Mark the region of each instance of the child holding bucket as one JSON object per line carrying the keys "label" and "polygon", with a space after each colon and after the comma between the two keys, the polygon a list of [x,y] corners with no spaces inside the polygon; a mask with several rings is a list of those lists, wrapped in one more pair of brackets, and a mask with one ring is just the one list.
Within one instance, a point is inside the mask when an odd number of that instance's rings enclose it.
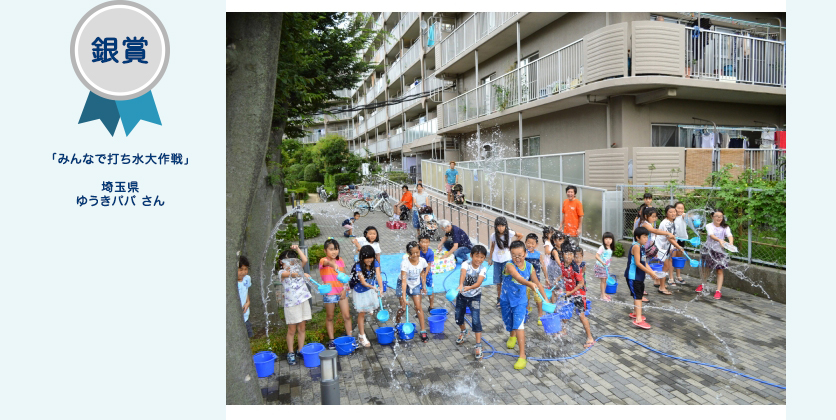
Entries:
{"label": "child holding bucket", "polygon": [[633,234],[634,240],[629,251],[627,265],[624,274],[627,284],[634,301],[634,312],[629,314],[630,318],[635,318],[631,323],[640,328],[647,329],[651,328],[642,314],[642,301],[644,289],[644,283],[645,275],[648,274],[655,280],[659,280],[655,273],[646,265],[645,258],[645,245],[648,241],[649,231],[643,227],[636,228]]}
{"label": "child holding bucket", "polygon": [[546,286],[554,289],[550,302],[555,303],[559,294],[563,293],[563,289],[564,287],[562,277],[561,251],[565,238],[559,233],[553,232],[550,238],[551,247],[549,249],[549,263],[547,266]]}
{"label": "child holding bucket", "polygon": [[[525,260],[532,265],[539,280],[541,276],[541,255],[536,249],[538,239],[537,235],[533,233],[529,233],[526,237],[525,243],[526,247],[526,256]],[[538,310],[538,325],[542,326],[542,322],[540,319],[544,314],[542,307],[542,299],[534,292],[533,297]],[[531,289],[527,289],[527,297],[530,302],[532,297],[532,293]]]}
{"label": "child holding bucket", "polygon": [[[585,275],[585,262],[582,261],[583,255],[583,251],[580,247],[576,247],[573,253],[565,253],[563,270],[564,276],[564,284],[566,292],[566,300],[574,306],[587,335],[587,340],[584,346],[586,348],[591,347],[595,342],[592,336],[589,322],[585,314],[587,307],[586,291],[584,275]],[[563,320],[564,326],[561,330],[561,335],[565,335],[567,331],[565,327],[569,320]]]}
{"label": "child holding bucket", "polygon": [[433,285],[432,268],[432,264],[434,261],[434,253],[430,246],[430,237],[428,233],[420,234],[418,239],[420,251],[419,255],[426,261],[428,265],[426,269],[426,284],[429,297],[429,302],[428,313],[433,309],[434,295],[429,292]]}
{"label": "child holding bucket", "polygon": [[[675,230],[675,236],[678,238],[688,238],[685,209],[685,205],[681,202],[677,202],[674,206],[677,212],[677,216],[674,222]],[[685,283],[681,275],[681,269],[676,267],[676,280],[677,284],[684,285]],[[678,250],[673,255],[677,257],[685,257],[684,250],[680,251]],[[685,245],[685,241],[677,239],[677,243],[683,248]]]}
{"label": "child holding bucket", "polygon": [[[720,300],[722,295],[721,291],[724,277],[724,269],[728,267],[729,257],[723,250],[726,243],[733,245],[734,239],[730,229],[725,220],[724,213],[720,210],[715,210],[712,214],[712,223],[705,226],[708,237],[701,251],[702,264],[704,268],[716,270],[717,278],[717,288],[713,298]],[[703,291],[704,285],[700,284],[696,290],[698,294]]]}
{"label": "child holding bucket", "polygon": [[379,264],[375,258],[375,250],[371,245],[366,245],[361,248],[359,255],[359,261],[352,266],[350,286],[353,288],[353,299],[354,307],[358,314],[357,322],[358,326],[358,342],[365,347],[370,347],[370,343],[365,334],[364,326],[365,324],[365,313],[373,311],[378,308],[378,293],[382,295],[383,291],[382,286],[382,282],[377,282],[381,277]]}
{"label": "child holding bucket", "polygon": [[306,334],[305,327],[306,321],[311,319],[311,308],[309,302],[311,295],[304,281],[304,277],[311,278],[308,274],[303,272],[302,264],[307,264],[308,260],[304,253],[299,252],[298,246],[294,244],[290,249],[281,253],[278,258],[282,265],[282,269],[278,272],[278,276],[283,286],[285,320],[288,327],[286,338],[288,350],[287,359],[289,365],[296,365],[293,339],[298,330],[297,342],[300,350],[304,346]]}
{"label": "child holding bucket", "polygon": [[[650,259],[657,258],[657,254],[659,253],[659,249],[656,245],[656,236],[659,235],[675,239],[673,233],[654,228],[655,222],[658,218],[657,209],[651,207],[647,207],[642,211],[641,220],[639,226],[645,228],[648,232],[648,240],[645,245],[645,256]],[[662,280],[657,277],[654,277],[654,286],[659,287],[659,293],[667,295],[673,294],[667,290],[665,281]]]}
{"label": "child holding bucket", "polygon": [[607,275],[614,249],[614,235],[610,232],[605,232],[602,238],[602,244],[598,249],[595,256],[596,262],[594,270],[594,276],[600,280],[601,299],[608,302],[612,300],[605,292],[605,290],[608,279]]}
{"label": "child holding bucket", "polygon": [[323,296],[323,301],[326,311],[326,329],[329,338],[328,349],[336,349],[334,342],[334,314],[336,306],[339,305],[345,328],[346,335],[352,336],[352,325],[347,297],[348,288],[337,279],[337,272],[345,273],[345,263],[340,257],[340,249],[339,244],[334,238],[330,238],[325,241],[324,246],[326,256],[319,260],[319,265],[320,277],[324,284],[328,284],[332,286],[332,291]]}
{"label": "child holding bucket", "polygon": [[[508,349],[513,349],[518,342],[520,349],[519,358],[514,365],[515,369],[520,370],[525,368],[527,363],[525,348],[524,322],[527,315],[527,303],[526,288],[539,289],[541,295],[545,295],[545,291],[537,279],[533,266],[525,260],[526,251],[524,243],[518,240],[510,244],[511,257],[512,261],[505,264],[503,271],[503,285],[501,289],[500,304],[503,322],[510,335],[506,345]],[[494,268],[501,269],[501,265]]]}
{"label": "child holding bucket", "polygon": [[487,268],[482,266],[488,251],[483,245],[476,245],[471,250],[471,259],[462,264],[460,277],[459,292],[455,304],[455,320],[461,331],[456,343],[460,345],[464,342],[468,334],[465,324],[465,317],[466,308],[470,308],[472,319],[472,329],[475,334],[476,342],[474,353],[476,360],[482,359],[481,333],[482,329],[480,317],[481,285],[486,276]]}
{"label": "child holding bucket", "polygon": [[[405,308],[407,304],[405,296],[411,296],[416,311],[418,316],[421,329],[420,334],[421,341],[426,343],[428,340],[428,335],[426,331],[425,318],[421,306],[421,295],[426,293],[426,269],[428,266],[427,261],[420,257],[420,250],[417,242],[411,241],[406,246],[406,251],[409,257],[402,260],[401,267],[401,275],[399,278],[397,286],[397,295],[400,299],[401,307]],[[396,323],[398,323],[402,314],[403,309],[399,309],[396,319]]]}
{"label": "child holding bucket", "polygon": [[[664,272],[668,273],[668,284],[673,285],[678,285],[673,277],[672,254],[674,250],[685,252],[677,242],[674,234],[675,228],[676,210],[674,206],[668,205],[665,209],[665,219],[660,223],[659,230],[673,234],[669,236],[656,235],[656,245],[658,249],[656,258],[664,262]],[[664,293],[660,288],[659,292],[670,296],[670,292]]]}

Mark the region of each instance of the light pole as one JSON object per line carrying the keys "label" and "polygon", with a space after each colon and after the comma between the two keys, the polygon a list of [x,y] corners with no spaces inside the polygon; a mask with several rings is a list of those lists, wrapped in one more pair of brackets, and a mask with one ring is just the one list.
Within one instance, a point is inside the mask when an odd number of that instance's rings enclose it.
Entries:
{"label": "light pole", "polygon": [[319,353],[321,370],[321,380],[320,384],[321,392],[321,405],[340,405],[340,393],[338,380],[337,353],[335,350],[325,350]]}

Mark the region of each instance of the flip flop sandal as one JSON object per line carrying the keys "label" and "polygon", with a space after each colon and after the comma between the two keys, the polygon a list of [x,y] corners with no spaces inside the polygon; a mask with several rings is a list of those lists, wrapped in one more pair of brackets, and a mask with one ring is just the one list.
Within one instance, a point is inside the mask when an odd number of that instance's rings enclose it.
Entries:
{"label": "flip flop sandal", "polygon": [[665,290],[665,291],[660,290],[657,292],[664,295],[668,295],[669,296],[674,294],[669,291]]}
{"label": "flip flop sandal", "polygon": [[643,303],[647,303],[651,302],[646,298],[643,298],[642,301]]}

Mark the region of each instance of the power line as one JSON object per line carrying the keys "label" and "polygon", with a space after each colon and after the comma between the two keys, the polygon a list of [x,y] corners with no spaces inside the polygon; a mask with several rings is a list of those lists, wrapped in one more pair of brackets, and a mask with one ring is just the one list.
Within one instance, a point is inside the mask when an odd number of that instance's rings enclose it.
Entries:
{"label": "power line", "polygon": [[420,98],[427,97],[436,93],[440,90],[443,91],[453,89],[453,85],[447,87],[434,89],[430,91],[408,95],[386,101],[367,104],[360,106],[345,108],[339,108],[311,113],[311,115],[329,114],[335,114],[343,112],[351,112],[365,110],[376,109],[385,106],[397,104],[407,101]]}

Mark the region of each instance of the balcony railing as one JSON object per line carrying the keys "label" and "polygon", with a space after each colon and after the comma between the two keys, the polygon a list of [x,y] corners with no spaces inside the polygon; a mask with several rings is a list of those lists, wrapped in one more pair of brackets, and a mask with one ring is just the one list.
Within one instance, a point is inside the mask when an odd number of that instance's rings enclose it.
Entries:
{"label": "balcony railing", "polygon": [[399,149],[403,146],[404,142],[404,137],[405,133],[401,132],[394,135],[389,138],[389,144],[391,148],[391,150],[395,150]]}
{"label": "balcony railing", "polygon": [[418,17],[419,13],[417,12],[407,12],[401,14],[401,18],[398,23],[398,24],[393,27],[391,31],[391,37],[387,37],[386,46],[386,52],[390,51],[399,41],[403,34],[409,27],[414,20]]}
{"label": "balcony railing", "polygon": [[377,64],[381,62],[382,61],[385,54],[384,46],[381,46],[375,53],[372,59],[371,63],[373,64]]}
{"label": "balcony railing", "polygon": [[375,101],[374,100],[376,96],[376,95],[374,91],[374,87],[372,86],[373,87],[369,88],[365,96],[365,102],[366,104],[370,104]]}
{"label": "balcony railing", "polygon": [[488,35],[511,18],[521,12],[477,12],[469,18],[451,33],[440,43],[441,53],[441,62],[437,64],[438,68],[451,62],[460,54],[467,49],[473,46],[479,41]]}
{"label": "balcony railing", "polygon": [[445,81],[445,80],[430,76],[427,76],[423,81],[423,85],[426,92],[434,92],[438,90],[442,90],[449,87],[455,83],[452,81]]}
{"label": "balcony railing", "polygon": [[386,86],[385,81],[381,78],[376,81],[374,87],[374,96],[376,97],[385,90]]}
{"label": "balcony railing", "polygon": [[579,40],[484,84],[442,104],[444,115],[444,124],[441,128],[447,127],[483,116],[503,111],[516,106],[579,86],[583,84],[583,40]]}
{"label": "balcony railing", "polygon": [[701,30],[695,35],[695,28],[686,28],[686,74],[690,70],[690,77],[728,82],[768,85],[786,87],[786,44],[782,42],[705,30]]}
{"label": "balcony railing", "polygon": [[382,108],[378,108],[380,109],[374,116],[374,123],[373,127],[375,127],[385,122],[387,117],[386,118],[386,113],[384,109]]}
{"label": "balcony railing", "polygon": [[352,97],[351,96],[351,89],[341,89],[333,92],[337,97],[348,98]]}
{"label": "balcony railing", "polygon": [[[421,97],[417,97],[400,103],[389,105],[389,117],[391,118],[396,116],[413,106],[421,100]],[[396,99],[418,94],[423,93],[422,87],[422,83],[421,81],[416,85],[414,85],[402,95]]]}
{"label": "balcony railing", "polygon": [[408,128],[404,134],[404,143],[409,144],[413,142],[418,139],[437,133],[437,119],[435,118],[433,119]]}
{"label": "balcony railing", "polygon": [[345,139],[350,139],[354,138],[354,130],[351,128],[345,128],[347,129],[337,130],[328,134],[336,134],[344,138]]}
{"label": "balcony railing", "polygon": [[394,83],[406,70],[420,59],[421,48],[419,43],[416,43],[406,51],[400,59],[391,66],[387,73],[387,77],[390,83]]}

